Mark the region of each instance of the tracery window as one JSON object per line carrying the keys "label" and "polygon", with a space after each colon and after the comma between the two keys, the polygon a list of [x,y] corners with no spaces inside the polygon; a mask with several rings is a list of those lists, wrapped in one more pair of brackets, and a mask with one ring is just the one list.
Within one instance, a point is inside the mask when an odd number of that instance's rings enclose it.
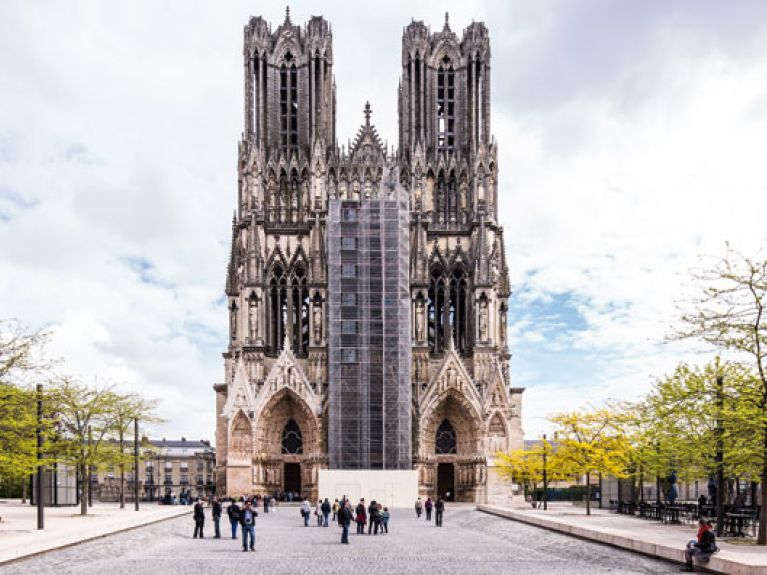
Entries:
{"label": "tracery window", "polygon": [[303,442],[301,430],[294,419],[290,419],[286,424],[282,432],[281,451],[284,454],[303,454]]}
{"label": "tracery window", "polygon": [[439,426],[436,433],[435,442],[435,446],[436,454],[442,454],[444,455],[457,453],[457,443],[455,431],[453,427],[449,421],[445,418]]}

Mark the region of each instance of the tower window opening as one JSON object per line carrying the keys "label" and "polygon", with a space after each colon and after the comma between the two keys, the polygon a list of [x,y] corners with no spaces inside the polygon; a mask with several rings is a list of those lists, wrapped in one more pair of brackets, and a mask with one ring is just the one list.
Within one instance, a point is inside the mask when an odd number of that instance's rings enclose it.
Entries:
{"label": "tower window opening", "polygon": [[454,148],[455,135],[455,75],[451,62],[447,56],[443,58],[437,74],[437,109],[438,131],[438,144],[440,148],[445,148],[451,150]]}

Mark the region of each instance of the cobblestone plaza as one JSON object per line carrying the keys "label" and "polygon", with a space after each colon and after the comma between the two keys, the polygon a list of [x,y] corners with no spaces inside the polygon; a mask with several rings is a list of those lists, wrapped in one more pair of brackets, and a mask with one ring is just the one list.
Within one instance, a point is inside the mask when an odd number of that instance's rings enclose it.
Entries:
{"label": "cobblestone plaza", "polygon": [[[258,516],[256,528],[256,553],[241,553],[240,541],[211,539],[213,525],[208,514],[204,540],[194,540],[192,515],[166,521],[0,567],[1,575],[59,575],[68,574],[151,575],[243,573],[287,574],[302,573],[335,573],[346,570],[373,575],[383,573],[413,574],[422,573],[495,575],[502,574],[655,574],[676,572],[679,566],[484,514],[468,506],[451,506],[446,510],[444,527],[440,529],[422,519],[418,521],[411,510],[394,509],[389,534],[376,536],[350,536],[351,545],[341,546],[338,526],[331,524],[330,528],[304,527],[297,507],[282,507],[277,512]],[[222,523],[224,535],[229,526]]]}

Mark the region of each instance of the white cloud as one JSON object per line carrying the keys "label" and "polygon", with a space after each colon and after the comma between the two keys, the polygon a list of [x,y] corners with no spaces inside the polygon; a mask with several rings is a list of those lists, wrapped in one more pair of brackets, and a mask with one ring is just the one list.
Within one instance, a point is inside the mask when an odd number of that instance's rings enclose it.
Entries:
{"label": "white cloud", "polygon": [[[518,315],[509,319],[514,385],[526,385],[525,428],[532,435],[545,429],[544,415],[607,395],[629,397],[648,387],[651,375],[668,369],[690,350],[659,344],[682,291],[683,274],[701,252],[721,253],[725,239],[747,252],[765,243],[764,216],[767,206],[762,154],[767,147],[767,75],[765,7],[761,2],[679,4],[644,2],[642,8],[585,1],[576,3],[439,2],[291,3],[294,22],[322,12],[333,25],[340,144],[356,134],[364,101],[370,98],[378,131],[391,143],[396,142],[396,96],[402,27],[414,17],[440,29],[446,8],[455,31],[477,18],[489,24],[493,54],[493,129],[500,149],[501,209]],[[90,378],[95,373],[164,399],[165,434],[212,438],[214,424],[212,383],[221,379],[227,317],[221,303],[231,214],[236,202],[236,145],[242,127],[241,30],[254,6],[245,2],[223,6],[146,2],[113,5],[94,2],[4,2],[0,7],[0,311],[0,317],[15,316],[32,325],[51,325],[56,332],[51,351],[67,356],[70,369]],[[557,303],[563,294],[570,303],[570,317],[536,311],[538,305]],[[270,7],[265,15],[275,27],[283,18],[282,8]],[[524,365],[524,354],[531,354],[539,365]]]}

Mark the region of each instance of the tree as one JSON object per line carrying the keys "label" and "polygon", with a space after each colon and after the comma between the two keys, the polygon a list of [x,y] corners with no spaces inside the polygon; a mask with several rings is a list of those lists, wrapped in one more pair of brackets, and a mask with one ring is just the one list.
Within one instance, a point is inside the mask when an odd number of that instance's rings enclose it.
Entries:
{"label": "tree", "polygon": [[707,269],[691,271],[698,296],[686,304],[680,319],[680,324],[672,339],[699,339],[723,351],[734,352],[749,361],[756,371],[760,388],[752,407],[757,416],[758,432],[762,447],[756,459],[760,467],[762,498],[757,541],[758,545],[767,545],[767,507],[765,495],[767,490],[767,369],[767,262],[761,254],[753,258],[731,249],[728,244],[726,255]]}
{"label": "tree", "polygon": [[[530,449],[518,449],[505,453],[496,454],[500,474],[523,487],[525,494],[531,494],[533,506],[536,504],[535,495],[539,484],[543,484],[544,476],[544,452],[549,462],[555,450],[549,441],[543,441]],[[557,481],[563,478],[557,474],[557,469],[547,463],[547,482]]]}
{"label": "tree", "polygon": [[110,386],[102,387],[96,385],[89,387],[67,376],[59,376],[51,392],[56,412],[56,419],[60,434],[52,449],[57,460],[68,463],[77,469],[81,482],[81,515],[87,515],[87,503],[86,490],[91,491],[90,473],[92,468],[109,460],[110,454],[106,444],[109,434],[115,429],[116,417],[116,408],[120,397]]}
{"label": "tree", "polygon": [[[0,479],[12,483],[20,482],[22,486],[22,497],[26,499],[26,488],[27,480],[45,460],[38,460],[36,440],[37,418],[35,406],[36,398],[30,384],[32,379],[44,377],[51,364],[42,355],[44,345],[48,337],[47,331],[29,331],[16,320],[0,320]],[[43,433],[47,434],[50,430],[49,422],[44,421]]]}
{"label": "tree", "polygon": [[590,478],[592,474],[612,475],[618,478],[626,477],[631,454],[631,445],[625,431],[627,416],[622,410],[613,406],[577,411],[560,413],[548,418],[556,427],[557,447],[551,459],[552,470],[563,476],[586,476],[587,492],[586,510],[589,516],[591,511],[591,493]]}

